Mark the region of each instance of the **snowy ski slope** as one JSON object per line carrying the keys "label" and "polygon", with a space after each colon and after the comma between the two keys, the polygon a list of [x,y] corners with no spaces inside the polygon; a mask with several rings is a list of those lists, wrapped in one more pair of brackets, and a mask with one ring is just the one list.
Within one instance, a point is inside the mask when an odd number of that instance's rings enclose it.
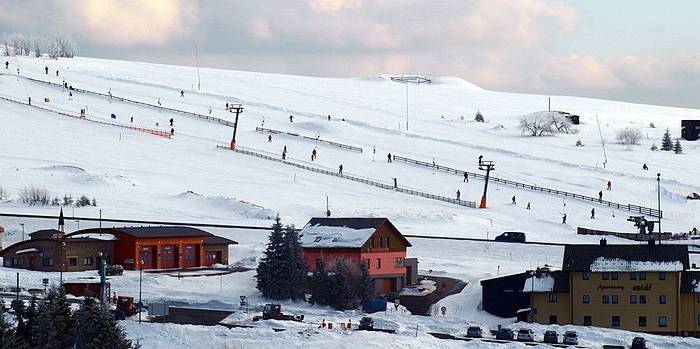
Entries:
{"label": "snowy ski slope", "polygon": [[[98,198],[99,208],[75,208],[75,215],[97,215],[100,208],[105,216],[136,219],[171,220],[267,225],[278,212],[284,222],[301,226],[311,217],[324,214],[327,195],[333,216],[387,216],[406,234],[491,238],[505,230],[526,231],[530,241],[595,243],[599,238],[575,235],[576,226],[632,232],[633,226],[625,219],[632,214],[584,202],[490,183],[488,209],[478,210],[389,191],[216,148],[230,143],[232,128],[177,113],[77,92],[70,99],[66,90],[23,78],[27,76],[108,94],[193,112],[233,121],[233,115],[224,109],[225,102],[244,104],[237,138],[240,146],[280,158],[286,144],[290,161],[335,171],[341,163],[346,173],[391,184],[394,177],[402,187],[453,197],[458,189],[463,199],[479,201],[484,181],[463,182],[460,176],[386,160],[387,152],[476,172],[478,155],[495,162],[498,177],[594,196],[602,189],[607,200],[656,208],[656,172],[662,172],[664,231],[683,232],[698,224],[698,203],[679,199],[700,188],[697,178],[698,145],[682,141],[685,155],[649,151],[652,142],[658,146],[666,126],[678,137],[680,119],[698,117],[698,110],[642,105],[574,97],[552,96],[552,108],[581,115],[580,134],[535,138],[521,135],[517,127],[519,115],[546,109],[547,97],[487,91],[455,77],[432,76],[433,83],[409,86],[409,130],[406,130],[405,86],[391,81],[388,76],[347,79],[332,79],[211,69],[201,69],[202,89],[197,92],[195,68],[86,58],[48,60],[12,56],[10,69],[0,71],[0,96],[25,101],[74,114],[85,107],[89,118],[169,131],[168,120],[174,118],[175,136],[171,139],[73,119],[0,100],[0,184],[11,196],[0,204],[0,212],[56,214],[55,207],[29,207],[18,202],[18,192],[26,187],[38,186],[61,198],[65,192]],[[479,279],[543,264],[559,265],[563,251],[557,247],[414,240],[408,255],[419,257],[421,271],[457,277],[470,283],[463,293],[441,301],[450,309],[446,318],[424,318],[391,314],[386,316],[404,327],[418,321],[424,330],[462,331],[467,319],[489,325],[507,322],[479,311]],[[144,299],[151,301],[163,298],[205,303],[214,300],[236,305],[239,295],[247,295],[255,302],[264,303],[256,294],[252,272],[217,279],[176,280],[160,275],[147,276]],[[250,265],[263,248],[266,237],[262,233],[216,229],[217,233],[242,243],[231,248],[231,260]],[[292,136],[273,135],[272,143],[254,127],[261,126],[363,147],[362,154]],[[8,230],[7,242],[18,241],[21,222],[29,230],[52,227],[46,221],[2,219],[0,223]],[[627,126],[640,128],[645,135],[641,145],[630,148],[613,143],[616,131]],[[157,326],[162,336],[215,336],[211,331]],[[138,276],[128,272],[112,285],[114,291],[132,293]],[[316,345],[335,343],[340,337],[348,347],[366,340],[356,336],[321,335]],[[589,338],[626,339],[633,336],[623,331],[600,330]],[[454,347],[460,345],[422,336],[415,346]],[[286,305],[326,317],[347,315],[322,309],[308,309],[303,305]],[[411,338],[377,336],[380,344],[411,343]],[[15,271],[0,267],[0,284],[12,283]],[[600,120],[608,161],[605,170],[596,117]],[[23,283],[40,285],[40,273],[24,273]],[[130,335],[145,338],[147,329],[127,325]],[[475,111],[482,111],[487,123],[472,122]],[[671,347],[678,348],[693,340],[673,339]],[[318,160],[310,161],[312,148],[318,148]],[[252,345],[257,340],[243,335],[243,342]],[[569,224],[561,224],[561,214],[566,212]],[[605,191],[607,180],[612,181],[613,191]],[[590,208],[596,209],[596,220],[590,219]],[[300,339],[289,333],[283,339]],[[585,146],[574,146],[579,138]],[[651,170],[641,171],[644,162]],[[510,204],[515,194],[518,205]],[[70,230],[78,227],[69,221]]]}

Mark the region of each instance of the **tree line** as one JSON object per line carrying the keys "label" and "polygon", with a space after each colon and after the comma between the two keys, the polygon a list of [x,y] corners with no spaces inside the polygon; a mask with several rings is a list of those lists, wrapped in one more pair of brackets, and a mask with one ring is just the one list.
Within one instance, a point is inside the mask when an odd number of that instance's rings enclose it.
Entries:
{"label": "tree line", "polygon": [[118,326],[114,317],[93,298],[87,296],[76,311],[72,311],[62,288],[50,290],[46,297],[40,301],[33,297],[28,306],[21,300],[13,300],[9,310],[5,308],[4,303],[0,301],[0,349],[100,349],[104,348],[117,349],[140,349],[140,344],[134,344],[126,338],[124,331]]}
{"label": "tree line", "polygon": [[331,265],[327,267],[322,259],[318,261],[315,270],[309,272],[297,230],[292,226],[283,226],[278,216],[272,229],[264,256],[258,265],[256,274],[257,288],[264,297],[277,300],[307,300],[306,296],[310,295],[308,301],[313,304],[329,305],[338,310],[356,309],[362,300],[373,298],[373,281],[370,275],[366,263],[353,263],[344,259],[338,259]]}
{"label": "tree line", "polygon": [[71,58],[76,54],[77,46],[73,40],[65,34],[61,34],[49,36],[35,35],[26,35],[19,33],[3,33],[0,37],[3,55],[8,56],[22,55],[39,57],[46,55],[52,58],[64,57]]}

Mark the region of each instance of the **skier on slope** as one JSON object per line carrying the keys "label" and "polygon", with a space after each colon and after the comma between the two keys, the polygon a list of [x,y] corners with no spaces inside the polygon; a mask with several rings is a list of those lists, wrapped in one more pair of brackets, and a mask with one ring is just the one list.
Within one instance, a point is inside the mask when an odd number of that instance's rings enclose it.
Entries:
{"label": "skier on slope", "polygon": [[602,189],[599,193],[599,202],[602,202],[603,194]]}
{"label": "skier on slope", "polygon": [[516,198],[515,194],[512,198],[512,204],[515,205],[516,205]]}
{"label": "skier on slope", "polygon": [[469,183],[468,182],[468,173],[466,172],[464,172],[464,177],[463,182]]}
{"label": "skier on slope", "polygon": [[49,69],[47,65],[45,68],[45,73],[47,76],[48,72]]}
{"label": "skier on slope", "polygon": [[157,102],[159,106],[162,106],[160,98],[158,98]]}
{"label": "skier on slope", "polygon": [[10,68],[9,67],[9,61],[6,61],[5,64],[6,69]]}
{"label": "skier on slope", "polygon": [[531,203],[529,202],[528,201],[526,209],[529,210],[531,209]]}
{"label": "skier on slope", "polygon": [[644,163],[642,167],[643,170],[648,170],[648,167],[646,163]]}
{"label": "skier on slope", "polygon": [[611,186],[612,184],[610,180],[609,180],[607,184],[607,190],[609,191],[611,190]]}
{"label": "skier on slope", "polygon": [[286,160],[286,153],[284,150],[282,153],[282,160]]}
{"label": "skier on slope", "polygon": [[565,212],[562,216],[562,224],[566,224],[567,218],[567,216]]}
{"label": "skier on slope", "polygon": [[272,133],[268,134],[268,142],[272,142],[272,134],[270,134]]}
{"label": "skier on slope", "polygon": [[456,194],[456,198],[459,202],[460,200],[461,194],[459,189],[458,191],[457,189]]}
{"label": "skier on slope", "polygon": [[181,96],[180,94],[181,98],[184,98],[184,90],[181,90]]}
{"label": "skier on slope", "polygon": [[171,128],[171,136],[174,135],[174,128]]}
{"label": "skier on slope", "polygon": [[69,90],[69,100],[72,100],[73,95],[71,90],[70,92]]}
{"label": "skier on slope", "polygon": [[387,158],[389,163],[393,162],[392,161],[392,158],[391,153],[388,153]]}
{"label": "skier on slope", "polygon": [[56,71],[56,75],[58,78],[59,74],[59,72],[57,69]]}
{"label": "skier on slope", "polygon": [[592,208],[591,211],[591,219],[595,219],[595,208]]}
{"label": "skier on slope", "polygon": [[312,151],[311,158],[312,162],[313,160],[314,162],[317,156],[317,151],[315,147]]}
{"label": "skier on slope", "polygon": [[393,178],[394,188],[397,188],[397,178],[395,177]]}
{"label": "skier on slope", "polygon": [[343,166],[341,163],[339,166],[339,174],[342,175],[343,173]]}
{"label": "skier on slope", "polygon": [[290,123],[294,122],[293,121],[293,115],[290,115],[289,118]]}
{"label": "skier on slope", "polygon": [[171,117],[169,121],[170,123],[171,128],[173,125],[174,127],[173,123],[174,125],[174,119],[172,118]]}

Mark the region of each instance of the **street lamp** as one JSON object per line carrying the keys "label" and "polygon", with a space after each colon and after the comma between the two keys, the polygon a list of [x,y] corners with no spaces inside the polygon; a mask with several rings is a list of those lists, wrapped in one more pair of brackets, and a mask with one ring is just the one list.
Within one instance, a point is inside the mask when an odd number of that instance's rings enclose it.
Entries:
{"label": "street lamp", "polygon": [[143,305],[142,300],[142,279],[143,263],[144,263],[143,259],[140,260],[139,271],[139,304],[138,302],[139,312],[138,319],[139,323],[141,323],[141,319],[142,305]]}
{"label": "street lamp", "polygon": [[22,241],[26,240],[25,239],[25,225],[24,223],[20,223],[22,230]]}
{"label": "street lamp", "polygon": [[662,233],[663,233],[661,225],[662,218],[660,202],[660,173],[657,173],[657,200],[658,208],[659,228],[659,244],[661,243]]}

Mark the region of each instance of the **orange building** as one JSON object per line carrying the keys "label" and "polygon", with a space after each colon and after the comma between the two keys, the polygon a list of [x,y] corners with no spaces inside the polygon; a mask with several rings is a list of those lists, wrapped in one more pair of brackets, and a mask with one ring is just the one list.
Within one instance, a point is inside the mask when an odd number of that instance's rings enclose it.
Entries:
{"label": "orange building", "polygon": [[322,261],[331,268],[336,259],[344,259],[358,265],[363,262],[368,266],[369,273],[374,281],[376,294],[399,292],[402,288],[417,281],[417,259],[406,259],[406,249],[412,245],[387,218],[312,218],[299,233],[305,257],[309,270],[315,270],[318,262]]}

